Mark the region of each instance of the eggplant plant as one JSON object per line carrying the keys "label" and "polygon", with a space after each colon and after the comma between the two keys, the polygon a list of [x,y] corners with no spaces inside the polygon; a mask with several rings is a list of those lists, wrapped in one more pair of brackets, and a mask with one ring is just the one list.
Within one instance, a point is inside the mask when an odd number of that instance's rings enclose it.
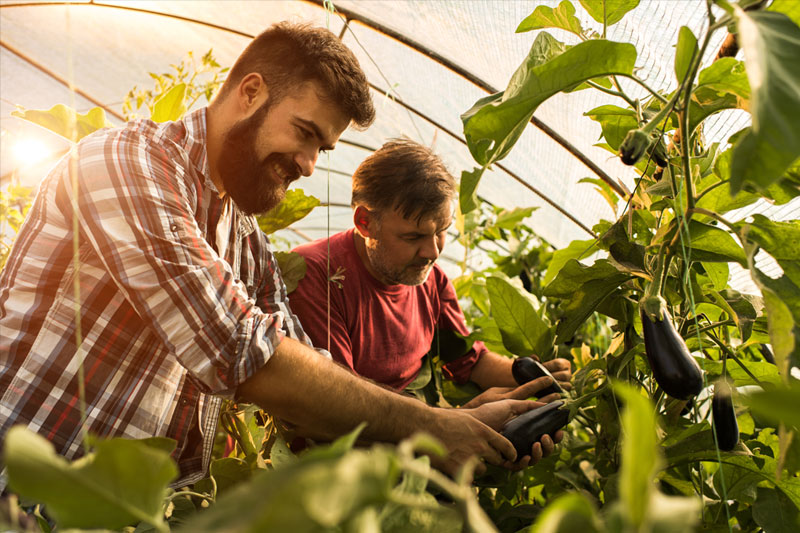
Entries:
{"label": "eggplant plant", "polygon": [[[624,474],[623,420],[631,395],[652,397],[661,457],[653,472],[661,492],[702,501],[698,522],[673,522],[671,530],[793,531],[800,527],[800,464],[797,440],[800,383],[792,370],[800,361],[800,220],[772,221],[761,215],[729,220],[740,209],[761,200],[782,206],[800,195],[800,43],[800,13],[795,2],[708,1],[706,32],[696,37],[687,26],[680,29],[675,47],[675,79],[665,90],[655,90],[637,77],[638,53],[633,45],[605,40],[606,30],[637,6],[638,2],[579,2],[603,30],[582,27],[575,2],[564,0],[557,7],[539,6],[519,24],[518,32],[537,31],[531,50],[503,92],[481,100],[462,115],[464,132],[477,167],[462,174],[460,220],[469,220],[482,211],[479,183],[486,168],[508,156],[539,105],[555,94],[585,90],[600,91],[618,101],[585,111],[586,118],[600,125],[602,146],[636,171],[634,192],[624,197],[599,187],[618,217],[592,227],[595,237],[550,252],[537,280],[541,287],[532,296],[513,280],[492,281],[514,271],[508,259],[481,273],[470,272],[468,285],[482,279],[488,294],[488,318],[473,314],[474,337],[500,346],[509,355],[570,356],[574,369],[572,401],[581,401],[556,455],[507,480],[505,486],[481,490],[481,503],[503,531],[524,527],[528,514],[540,517],[532,531],[566,529],[569,512],[580,512],[590,530],[617,529],[612,518],[636,487]],[[710,117],[729,108],[750,112],[751,125],[720,142],[707,143],[703,126]],[[729,285],[730,263],[747,269],[761,294],[743,294]],[[759,251],[772,257],[781,269],[777,278],[766,275],[754,258]],[[638,531],[649,518],[638,511],[621,520]],[[737,415],[732,402],[731,387],[747,390]],[[730,33],[715,57],[709,43],[726,31]],[[635,99],[628,93],[633,82],[649,96]],[[632,386],[624,399],[613,384],[619,380]],[[573,42],[559,42],[547,29],[557,28]],[[471,287],[459,294],[464,298],[479,294]],[[514,257],[518,270],[524,259]]]}

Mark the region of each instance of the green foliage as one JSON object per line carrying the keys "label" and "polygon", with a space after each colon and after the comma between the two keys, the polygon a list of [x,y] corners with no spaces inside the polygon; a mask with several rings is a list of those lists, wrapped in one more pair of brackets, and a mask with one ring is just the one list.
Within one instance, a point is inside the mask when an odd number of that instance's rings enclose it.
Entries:
{"label": "green foliage", "polygon": [[210,49],[198,60],[191,51],[177,64],[170,64],[171,71],[158,74],[151,72],[149,74],[154,83],[154,88],[143,90],[135,87],[128,92],[124,99],[122,108],[123,114],[128,121],[139,117],[137,113],[143,106],[147,108],[151,119],[156,122],[163,122],[178,119],[202,97],[209,103],[222,83],[229,68],[220,66],[212,55],[214,50]]}
{"label": "green foliage", "polygon": [[167,530],[162,517],[162,501],[169,482],[176,477],[178,472],[169,455],[174,447],[174,441],[162,438],[137,441],[126,439],[114,439],[98,442],[94,451],[71,463],[56,454],[52,445],[47,440],[25,428],[15,426],[7,432],[4,448],[4,462],[7,469],[10,488],[22,496],[46,504],[49,511],[62,527],[116,529],[142,520],[162,531]]}
{"label": "green foliage", "polygon": [[536,354],[548,360],[552,351],[553,335],[548,326],[541,317],[531,296],[497,275],[486,278],[486,284],[492,308],[493,315],[499,326],[504,344],[509,351],[518,355],[525,356],[532,354]]}
{"label": "green foliage", "polygon": [[796,68],[797,57],[800,57],[800,27],[785,15],[773,12],[761,12],[749,13],[737,8],[736,12],[740,38],[748,67],[748,76],[753,93],[751,105],[753,126],[736,144],[732,162],[731,183],[733,192],[737,192],[747,184],[762,190],[781,178],[789,167],[800,155],[800,124],[795,118],[800,115],[800,69]]}
{"label": "green foliage", "polygon": [[630,11],[639,5],[639,0],[580,0],[580,3],[593,19],[607,27],[617,23]]}
{"label": "green foliage", "polygon": [[[5,191],[0,190],[0,271],[4,267],[11,249],[15,235],[19,230],[31,205],[32,189],[17,185],[13,185],[8,187]],[[8,233],[9,228],[13,233]]]}
{"label": "green foliage", "polygon": [[293,189],[286,192],[285,198],[276,206],[266,213],[257,217],[259,225],[262,231],[268,235],[286,227],[303,218],[316,207],[320,205],[320,201],[315,197],[305,195],[302,189]]}
{"label": "green foliage", "polygon": [[520,23],[516,30],[517,33],[546,28],[560,28],[580,36],[583,32],[580,22],[575,15],[575,8],[569,0],[563,0],[556,9],[545,6],[537,6],[531,15],[530,15]]}
{"label": "green foliage", "polygon": [[12,115],[36,124],[57,134],[72,142],[77,142],[84,137],[99,129],[112,126],[105,116],[105,111],[99,107],[95,107],[83,115],[72,109],[62,104],[58,104],[47,110],[21,110],[13,111]]}

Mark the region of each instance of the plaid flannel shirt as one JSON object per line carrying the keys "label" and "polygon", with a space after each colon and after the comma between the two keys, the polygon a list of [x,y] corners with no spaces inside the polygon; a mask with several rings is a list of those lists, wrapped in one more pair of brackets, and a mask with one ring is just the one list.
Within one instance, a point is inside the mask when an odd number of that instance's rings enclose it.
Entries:
{"label": "plaid flannel shirt", "polygon": [[[253,217],[244,215],[234,206],[225,232],[216,231],[224,203],[209,177],[206,143],[206,109],[201,109],[176,122],[161,124],[139,121],[93,134],[79,143],[73,167],[78,187],[73,193],[68,155],[45,177],[0,278],[0,440],[13,424],[23,424],[52,441],[58,453],[71,459],[82,455],[77,369],[81,360],[85,375],[86,429],[100,437],[172,437],[178,444],[174,454],[182,475],[173,485],[191,484],[207,472],[222,398],[232,396],[238,386],[265,364],[284,335],[312,344],[287,306],[286,290],[268,241]],[[77,220],[78,269],[73,258],[73,220]],[[229,234],[227,246],[217,247],[216,234]],[[83,343],[76,346],[78,326]]]}

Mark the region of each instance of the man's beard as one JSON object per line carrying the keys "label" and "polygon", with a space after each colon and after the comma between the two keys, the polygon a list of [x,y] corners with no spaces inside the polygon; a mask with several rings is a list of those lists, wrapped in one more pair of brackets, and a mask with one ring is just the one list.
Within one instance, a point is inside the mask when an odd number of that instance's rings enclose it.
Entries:
{"label": "man's beard", "polygon": [[432,262],[419,262],[418,266],[428,265],[422,270],[413,267],[418,265],[414,263],[398,267],[389,264],[384,250],[379,241],[373,243],[365,243],[366,254],[371,267],[390,285],[402,285],[415,286],[423,284],[427,279],[432,267]]}
{"label": "man's beard", "polygon": [[[225,191],[242,211],[248,215],[264,213],[279,204],[283,200],[289,183],[300,177],[300,169],[290,157],[284,154],[273,153],[261,160],[257,158],[255,145],[259,129],[267,116],[272,103],[268,100],[251,116],[236,123],[224,135],[220,156],[219,172]],[[288,176],[281,187],[276,185],[271,175],[276,162]]]}

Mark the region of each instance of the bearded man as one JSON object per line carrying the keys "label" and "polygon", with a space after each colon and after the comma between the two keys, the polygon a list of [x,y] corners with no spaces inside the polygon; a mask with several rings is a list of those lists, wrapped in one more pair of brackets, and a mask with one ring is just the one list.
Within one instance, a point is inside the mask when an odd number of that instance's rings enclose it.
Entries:
{"label": "bearded man", "polygon": [[181,472],[173,486],[190,484],[204,476],[208,468],[222,398],[238,398],[258,404],[272,414],[321,438],[335,438],[366,420],[365,439],[395,442],[423,430],[442,440],[451,454],[437,464],[451,473],[475,453],[492,464],[505,464],[516,455],[510,443],[478,418],[496,428],[532,406],[522,401],[458,416],[446,409],[433,409],[355,377],[315,351],[287,304],[286,290],[266,236],[259,231],[253,215],[276,206],[293,180],[312,174],[319,152],[332,149],[350,123],[366,128],[375,118],[368,83],[354,55],[329,30],[280,22],[254,39],[239,57],[214,102],[176,122],[160,124],[145,120],[96,133],[79,142],[74,157],[66,156],[42,182],[27,219],[21,229],[0,279],[0,440],[14,424],[22,424],[46,437],[60,454],[71,460],[82,455],[85,433],[106,437],[170,437],[178,443],[173,455]]}
{"label": "bearded man", "polygon": [[[352,177],[353,229],[294,248],[306,261],[306,274],[290,297],[291,306],[316,346],[328,348],[335,360],[355,373],[400,391],[412,383],[421,371],[436,334],[446,332],[469,333],[452,284],[436,261],[445,245],[446,231],[452,222],[452,206],[456,191],[455,181],[442,162],[429,148],[407,139],[390,141],[363,161]],[[511,375],[512,359],[489,351],[482,342],[477,342],[462,353],[442,355],[451,359],[443,368],[444,375],[460,383],[470,380],[487,390],[464,406],[469,408],[504,399],[524,399],[535,395],[553,382],[547,376],[520,386]],[[570,388],[571,368],[567,359],[554,359],[544,364],[563,388]],[[552,452],[554,441],[546,435],[523,460],[535,462]],[[546,402],[556,398],[556,394],[540,399]]]}

